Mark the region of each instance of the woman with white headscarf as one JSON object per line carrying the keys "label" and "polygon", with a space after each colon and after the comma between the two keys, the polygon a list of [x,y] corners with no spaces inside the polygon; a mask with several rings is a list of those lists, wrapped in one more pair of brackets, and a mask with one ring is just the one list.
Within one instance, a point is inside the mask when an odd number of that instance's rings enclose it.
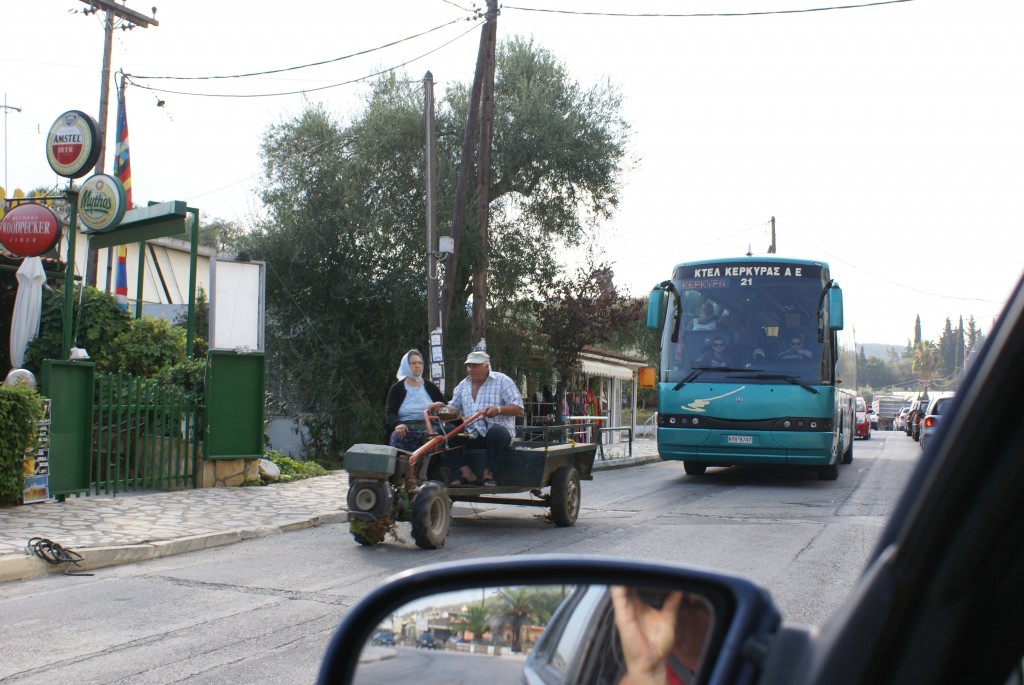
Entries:
{"label": "woman with white headscarf", "polygon": [[437,386],[423,377],[424,365],[423,355],[417,349],[411,349],[404,355],[396,376],[398,380],[389,389],[386,406],[386,425],[389,445],[410,452],[414,451],[425,442],[427,433],[423,418],[423,412],[432,402],[444,402],[444,395]]}

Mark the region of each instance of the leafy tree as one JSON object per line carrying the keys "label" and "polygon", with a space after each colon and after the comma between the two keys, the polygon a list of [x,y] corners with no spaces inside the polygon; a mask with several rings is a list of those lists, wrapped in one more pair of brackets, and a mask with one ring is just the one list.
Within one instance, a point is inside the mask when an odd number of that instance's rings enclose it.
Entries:
{"label": "leafy tree", "polygon": [[132,319],[126,329],[111,342],[104,354],[102,363],[97,361],[97,371],[104,372],[124,371],[138,377],[148,378],[156,375],[161,369],[185,362],[186,334],[185,330],[174,326],[166,319],[144,316],[142,318]]}
{"label": "leafy tree", "polygon": [[224,252],[231,251],[236,248],[244,234],[244,229],[235,222],[216,218],[200,224],[199,235],[199,244]]}
{"label": "leafy tree", "polygon": [[[85,286],[74,295],[72,311],[72,345],[86,349],[98,368],[106,368],[109,362],[109,351],[112,341],[128,327],[129,315],[119,308],[114,297],[90,286]],[[39,335],[27,347],[24,366],[38,375],[44,359],[60,359],[63,340],[64,316],[64,292],[62,287],[44,292]]]}
{"label": "leafy tree", "polygon": [[[205,289],[200,286],[195,299],[195,322],[193,354],[193,358],[205,360],[208,349],[209,329],[209,302]],[[182,311],[174,320],[174,325],[185,330],[187,336],[188,318],[187,311]]]}
{"label": "leafy tree", "polygon": [[868,357],[862,362],[860,380],[861,384],[875,388],[881,388],[893,385],[901,381],[901,379],[897,369],[894,365],[876,357]]}
{"label": "leafy tree", "polygon": [[[296,118],[270,128],[262,141],[262,153],[267,181],[262,199],[269,208],[269,219],[241,239],[238,247],[269,263],[266,334],[272,391],[304,413],[316,447],[335,454],[358,440],[379,440],[384,396],[402,353],[412,346],[426,348],[426,272],[423,227],[425,208],[422,96],[419,86],[390,75],[376,82],[362,112],[349,125],[338,121],[321,105],[311,105]],[[465,226],[455,281],[455,304],[447,324],[448,378],[453,380],[469,344],[468,301],[473,270],[485,263],[489,270],[488,348],[501,370],[513,374],[529,367],[536,327],[530,301],[557,279],[557,246],[579,244],[596,219],[607,215],[615,208],[627,127],[619,115],[620,96],[608,86],[586,90],[575,84],[550,52],[518,38],[498,47],[496,83],[490,254],[480,254],[476,217],[470,212]],[[437,112],[439,219],[450,215],[470,88],[456,85],[441,100]]]}
{"label": "leafy tree", "polygon": [[597,265],[591,264],[586,267],[581,267],[573,277],[560,278],[552,288],[555,297],[535,304],[537,315],[549,352],[548,356],[558,374],[559,380],[556,397],[561,397],[566,380],[577,363],[583,348],[610,340],[612,335],[643,316],[642,302],[632,298],[623,298],[618,295],[613,282],[613,271],[605,264]]}
{"label": "leafy tree", "polygon": [[957,359],[963,347],[963,338],[962,334],[958,335],[953,329],[950,319],[947,317],[945,320],[944,328],[940,336],[938,345],[942,359],[942,376],[952,376],[957,368]]}
{"label": "leafy tree", "polygon": [[985,340],[985,336],[978,325],[972,314],[968,320],[966,338],[966,348],[968,357],[978,350]]}

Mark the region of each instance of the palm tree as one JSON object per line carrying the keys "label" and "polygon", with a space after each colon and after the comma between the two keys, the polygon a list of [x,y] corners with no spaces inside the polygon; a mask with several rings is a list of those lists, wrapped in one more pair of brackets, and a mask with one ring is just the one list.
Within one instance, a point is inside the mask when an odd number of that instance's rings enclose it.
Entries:
{"label": "palm tree", "polygon": [[489,626],[491,615],[490,609],[484,603],[478,604],[474,604],[466,608],[462,616],[462,627],[472,633],[474,642],[480,642]]}
{"label": "palm tree", "polygon": [[925,340],[914,345],[912,360],[912,371],[921,379],[924,386],[924,395],[927,396],[928,389],[932,381],[937,375],[943,364],[943,359],[940,351],[933,341]]}
{"label": "palm tree", "polygon": [[523,626],[539,619],[536,591],[528,587],[520,586],[499,591],[496,596],[498,604],[495,615],[511,628],[511,650],[515,653],[521,652],[521,633]]}

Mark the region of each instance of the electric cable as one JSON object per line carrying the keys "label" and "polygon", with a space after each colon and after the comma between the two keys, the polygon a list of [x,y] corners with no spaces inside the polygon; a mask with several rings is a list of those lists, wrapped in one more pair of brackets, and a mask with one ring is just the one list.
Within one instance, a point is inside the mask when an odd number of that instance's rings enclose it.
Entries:
{"label": "electric cable", "polygon": [[83,557],[78,553],[46,538],[34,537],[27,542],[26,549],[51,565],[70,564],[64,571],[66,575],[81,575],[92,576],[92,573],[80,573],[71,571],[71,565],[80,566]]}
{"label": "electric cable", "polygon": [[155,92],[188,96],[226,98],[253,98],[286,96],[316,92],[361,82],[379,76],[396,71],[439,51],[464,37],[475,30],[485,22],[479,22],[463,33],[431,50],[393,66],[386,68],[352,79],[327,85],[282,92],[255,93],[241,94],[213,93],[204,93],[173,90],[145,85],[136,81],[132,74],[125,73],[126,80],[136,87]]}
{"label": "electric cable", "polygon": [[133,78],[155,80],[208,80],[241,78],[274,74],[303,69],[332,63],[364,55],[396,45],[430,33],[458,22],[465,21],[465,18],[459,18],[425,31],[372,48],[320,61],[294,66],[262,71],[230,75],[186,76],[165,76],[130,74]]}
{"label": "electric cable", "polygon": [[601,12],[525,7],[503,4],[501,9],[588,16],[627,17],[653,18],[690,17],[731,17],[802,13],[854,9],[909,2],[914,0],[880,0],[878,1],[851,5],[831,6],[799,9],[725,13],[721,12],[703,13],[631,13]]}

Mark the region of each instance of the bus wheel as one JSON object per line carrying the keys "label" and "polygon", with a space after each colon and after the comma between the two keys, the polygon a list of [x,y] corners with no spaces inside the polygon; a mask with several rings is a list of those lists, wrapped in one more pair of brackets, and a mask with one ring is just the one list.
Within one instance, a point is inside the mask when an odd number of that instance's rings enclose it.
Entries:
{"label": "bus wheel", "polygon": [[818,478],[822,480],[836,480],[838,477],[838,464],[832,464],[827,466],[819,467],[817,472],[818,474]]}
{"label": "bus wheel", "polygon": [[848,464],[852,463],[853,459],[853,442],[852,439],[844,452],[841,463],[844,464]]}
{"label": "bus wheel", "polygon": [[689,475],[703,475],[706,471],[706,465],[688,461],[684,461],[684,470]]}

